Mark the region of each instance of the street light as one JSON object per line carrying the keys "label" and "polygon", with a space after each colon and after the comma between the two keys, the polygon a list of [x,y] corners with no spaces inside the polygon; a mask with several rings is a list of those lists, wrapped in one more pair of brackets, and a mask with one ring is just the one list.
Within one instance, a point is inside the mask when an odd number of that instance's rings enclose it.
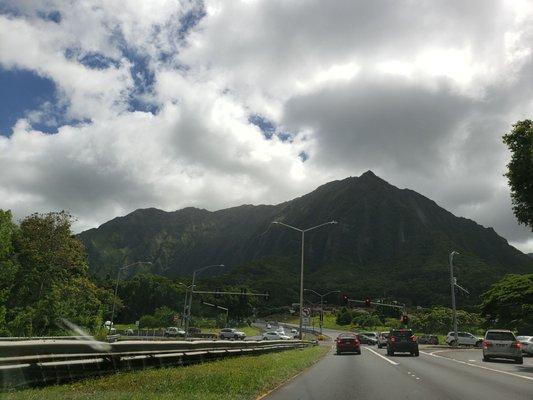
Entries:
{"label": "street light", "polygon": [[336,290],[328,292],[324,294],[321,294],[311,289],[304,289],[304,291],[308,291],[313,293],[320,297],[320,308],[321,312],[320,321],[320,333],[322,336],[323,318],[323,298],[333,293],[340,293],[340,290]]}
{"label": "street light", "polygon": [[110,322],[109,331],[111,331],[111,327],[113,326],[114,320],[115,305],[118,289],[120,275],[120,271],[125,270],[130,267],[137,264],[152,264],[152,262],[148,261],[139,261],[132,263],[122,267],[118,268],[117,279],[116,284],[113,301],[112,313]]}
{"label": "street light", "polygon": [[457,319],[456,310],[455,287],[456,283],[455,282],[453,271],[453,258],[455,254],[459,254],[458,252],[454,251],[452,251],[449,256],[450,275],[451,293],[452,304],[453,314],[453,324],[454,336],[455,344],[458,344]]}
{"label": "street light", "polygon": [[226,265],[222,264],[215,264],[213,265],[208,265],[193,271],[193,274],[192,283],[190,286],[190,292],[188,301],[189,301],[188,305],[187,314],[185,334],[185,338],[186,336],[187,338],[190,325],[190,321],[191,311],[193,292],[194,294],[195,279],[196,273],[198,273],[204,270],[215,267],[223,267]]}
{"label": "street light", "polygon": [[326,225],[337,224],[337,221],[333,220],[310,228],[304,229],[297,228],[293,226],[277,221],[273,221],[273,224],[281,225],[299,232],[301,233],[301,257],[300,280],[300,307],[299,330],[299,337],[301,341],[303,337],[302,329],[303,327],[303,297],[304,288],[303,284],[304,262],[304,247],[305,233],[318,228]]}

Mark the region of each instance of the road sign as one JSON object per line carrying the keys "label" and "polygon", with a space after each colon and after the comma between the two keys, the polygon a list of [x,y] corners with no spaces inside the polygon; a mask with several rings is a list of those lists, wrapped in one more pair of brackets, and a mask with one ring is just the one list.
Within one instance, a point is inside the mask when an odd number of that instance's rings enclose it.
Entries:
{"label": "road sign", "polygon": [[303,317],[302,320],[302,324],[305,326],[309,326],[310,324],[310,318],[308,317]]}
{"label": "road sign", "polygon": [[308,308],[303,308],[302,313],[304,317],[309,317],[311,313],[311,310]]}

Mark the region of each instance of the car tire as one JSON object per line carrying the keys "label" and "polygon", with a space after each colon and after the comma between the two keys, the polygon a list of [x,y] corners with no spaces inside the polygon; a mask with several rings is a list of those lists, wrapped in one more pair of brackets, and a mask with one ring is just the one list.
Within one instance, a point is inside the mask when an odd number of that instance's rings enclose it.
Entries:
{"label": "car tire", "polygon": [[520,358],[515,359],[515,363],[518,364],[523,364],[523,357],[518,357]]}
{"label": "car tire", "polygon": [[482,346],[483,341],[481,340],[480,340],[476,342],[475,345],[476,348],[481,348]]}
{"label": "car tire", "polygon": [[358,350],[360,351],[356,351],[358,352],[355,354],[360,355],[361,355],[361,350]]}
{"label": "car tire", "polygon": [[395,354],[394,350],[393,352],[392,350],[389,355],[392,356],[396,355]]}
{"label": "car tire", "polygon": [[456,346],[456,343],[458,343],[454,340],[453,340],[449,342],[449,346],[453,346],[452,347]]}
{"label": "car tire", "polygon": [[490,357],[486,356],[483,356],[482,361],[484,362],[488,362],[490,361]]}
{"label": "car tire", "polygon": [[415,358],[416,357],[419,357],[419,350],[416,350],[414,353]]}

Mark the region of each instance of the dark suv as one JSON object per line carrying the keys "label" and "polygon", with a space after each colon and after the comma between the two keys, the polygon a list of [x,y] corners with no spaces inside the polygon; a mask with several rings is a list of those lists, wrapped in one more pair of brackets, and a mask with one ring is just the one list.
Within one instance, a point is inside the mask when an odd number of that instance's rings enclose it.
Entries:
{"label": "dark suv", "polygon": [[412,355],[419,356],[419,351],[417,338],[413,334],[412,330],[406,329],[399,329],[397,330],[390,330],[389,336],[387,340],[387,355],[392,356],[397,352],[408,352]]}

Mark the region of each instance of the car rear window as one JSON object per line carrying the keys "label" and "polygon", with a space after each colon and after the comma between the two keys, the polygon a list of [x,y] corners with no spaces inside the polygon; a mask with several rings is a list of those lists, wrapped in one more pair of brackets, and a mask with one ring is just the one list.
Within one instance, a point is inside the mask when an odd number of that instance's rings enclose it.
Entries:
{"label": "car rear window", "polygon": [[346,334],[341,334],[337,337],[344,339],[348,338],[351,339],[355,338],[357,336],[353,334],[344,333]]}
{"label": "car rear window", "polygon": [[511,341],[515,341],[515,337],[513,333],[509,332],[487,332],[486,337],[487,340],[492,340]]}
{"label": "car rear window", "polygon": [[412,331],[394,331],[393,330],[392,335],[399,338],[409,338],[413,335]]}

